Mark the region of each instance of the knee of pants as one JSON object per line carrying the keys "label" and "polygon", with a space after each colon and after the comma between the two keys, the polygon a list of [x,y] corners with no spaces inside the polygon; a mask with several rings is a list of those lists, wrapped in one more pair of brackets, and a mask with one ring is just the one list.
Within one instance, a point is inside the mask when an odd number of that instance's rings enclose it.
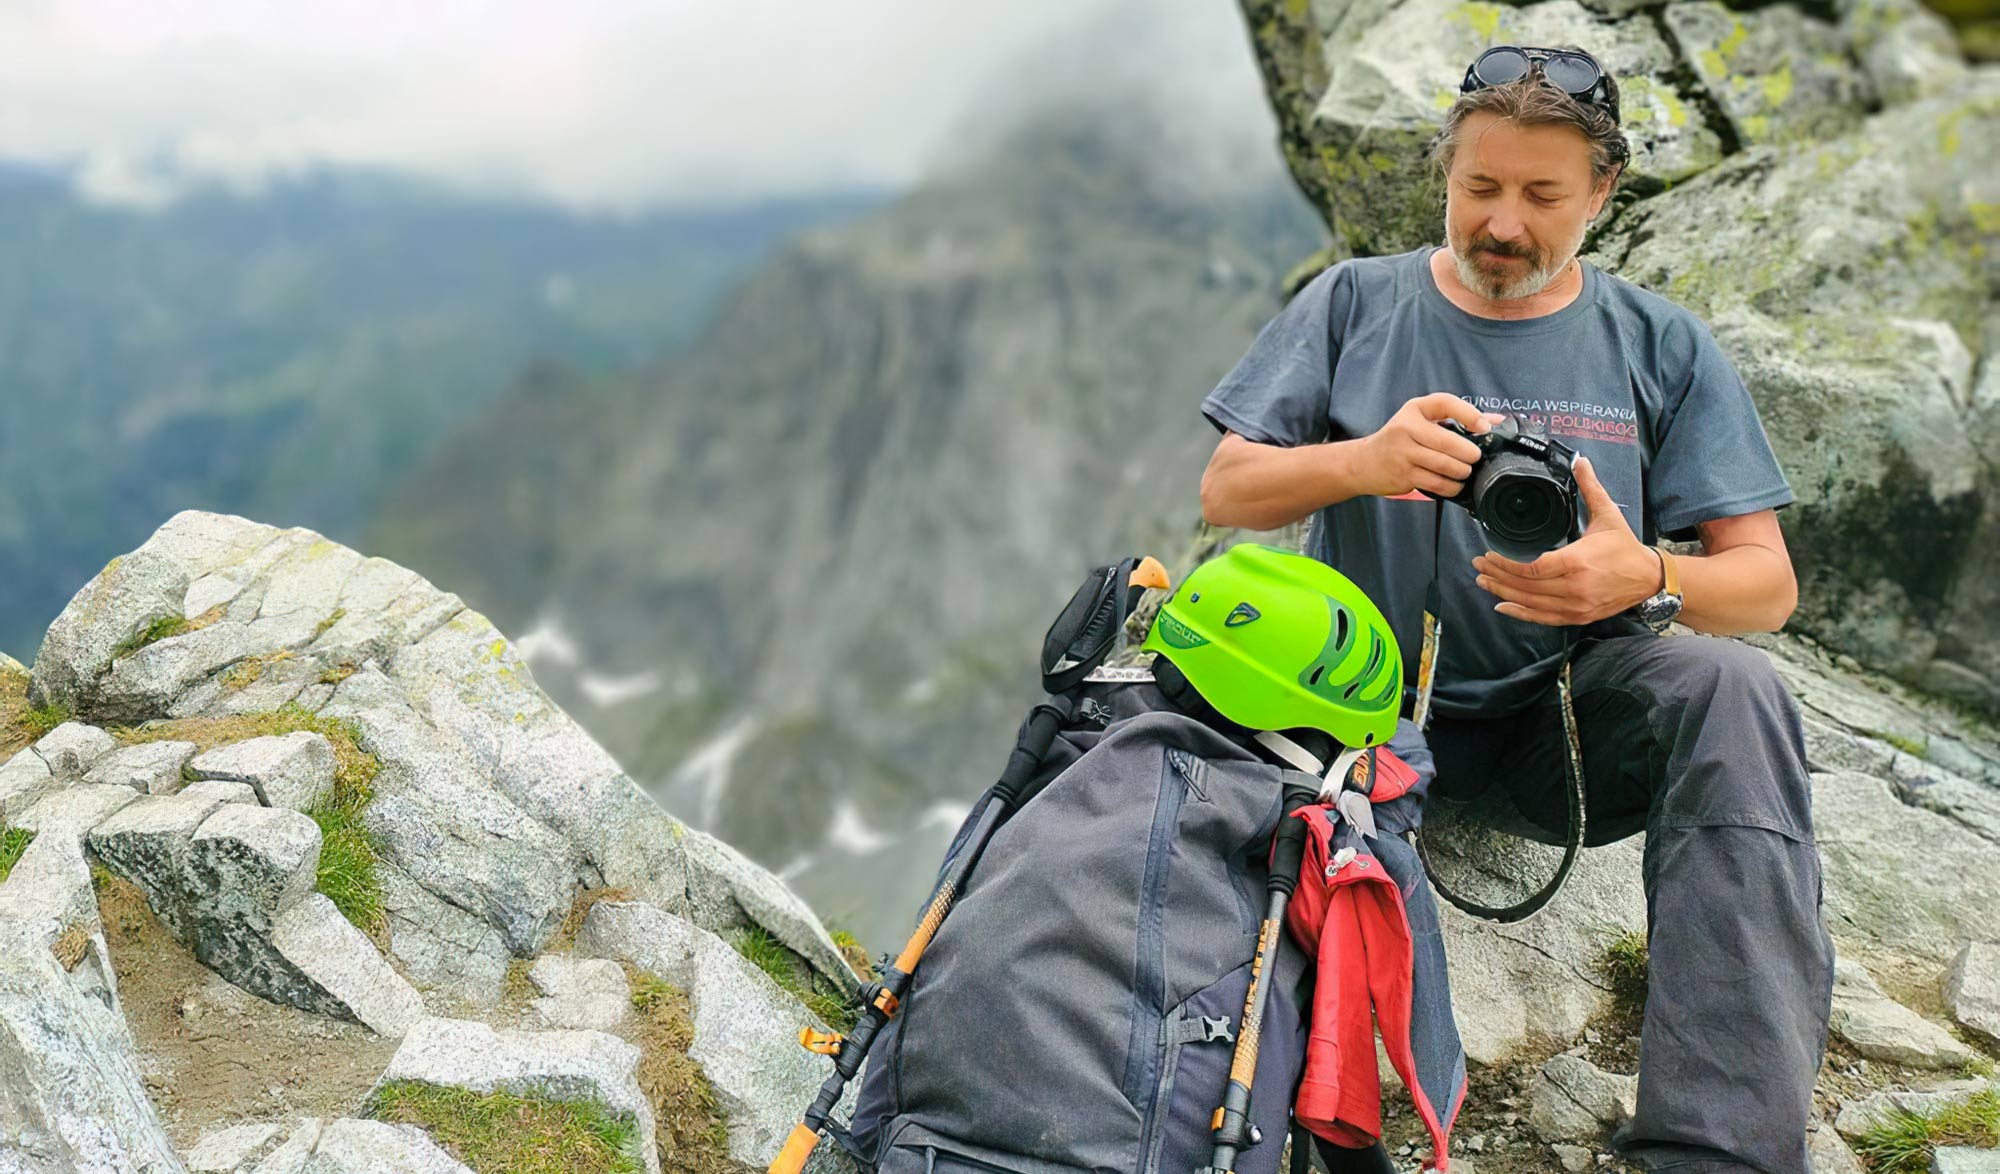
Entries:
{"label": "knee of pants", "polygon": [[1810,787],[1797,704],[1767,656],[1750,646],[1722,638],[1680,637],[1665,642],[1686,647],[1673,649],[1673,659],[1647,684],[1664,712],[1658,715],[1656,729],[1671,740],[1667,765],[1669,792],[1664,814],[1682,822],[1762,826],[1800,838],[1811,838]]}

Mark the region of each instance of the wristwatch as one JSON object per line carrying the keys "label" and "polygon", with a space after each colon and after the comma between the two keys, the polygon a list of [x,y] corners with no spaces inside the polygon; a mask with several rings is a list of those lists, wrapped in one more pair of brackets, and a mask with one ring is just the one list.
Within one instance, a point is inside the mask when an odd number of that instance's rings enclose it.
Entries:
{"label": "wristwatch", "polygon": [[1681,611],[1682,603],[1676,565],[1673,557],[1662,548],[1653,547],[1662,564],[1662,588],[1660,592],[1634,606],[1633,613],[1656,633],[1663,633]]}

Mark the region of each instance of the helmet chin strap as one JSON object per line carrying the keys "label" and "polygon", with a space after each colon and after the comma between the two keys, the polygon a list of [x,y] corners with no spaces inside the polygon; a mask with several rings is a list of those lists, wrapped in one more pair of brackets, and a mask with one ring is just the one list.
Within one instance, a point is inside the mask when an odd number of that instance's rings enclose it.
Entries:
{"label": "helmet chin strap", "polygon": [[1323,779],[1321,797],[1323,801],[1338,793],[1344,780],[1356,761],[1366,752],[1367,747],[1346,747],[1335,757],[1330,767],[1314,754],[1279,732],[1266,730],[1255,733],[1254,739],[1277,756],[1298,769]]}

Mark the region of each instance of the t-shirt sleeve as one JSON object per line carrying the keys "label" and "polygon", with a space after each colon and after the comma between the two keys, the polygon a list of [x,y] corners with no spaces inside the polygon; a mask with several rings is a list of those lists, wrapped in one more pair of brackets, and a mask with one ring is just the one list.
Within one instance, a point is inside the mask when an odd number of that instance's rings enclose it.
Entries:
{"label": "t-shirt sleeve", "polygon": [[1337,350],[1333,329],[1335,300],[1347,287],[1346,265],[1337,264],[1314,278],[1261,331],[1246,354],[1202,402],[1202,411],[1219,431],[1233,431],[1254,442],[1291,447],[1326,440],[1329,426],[1329,398]]}
{"label": "t-shirt sleeve", "polygon": [[1780,469],[1747,387],[1705,323],[1689,314],[1685,323],[1691,338],[1692,360],[1686,365],[1685,387],[1670,418],[1664,423],[1648,477],[1648,503],[1661,535],[1676,542],[1698,538],[1696,523],[1790,505],[1795,497]]}

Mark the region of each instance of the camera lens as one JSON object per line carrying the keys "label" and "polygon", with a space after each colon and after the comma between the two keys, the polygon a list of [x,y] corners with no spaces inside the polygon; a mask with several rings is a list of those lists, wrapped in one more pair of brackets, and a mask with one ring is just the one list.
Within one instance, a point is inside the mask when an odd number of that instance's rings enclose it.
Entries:
{"label": "camera lens", "polygon": [[1552,550],[1561,544],[1570,529],[1562,490],[1554,479],[1538,470],[1517,472],[1508,471],[1486,484],[1478,502],[1478,515],[1492,536],[1520,549]]}

